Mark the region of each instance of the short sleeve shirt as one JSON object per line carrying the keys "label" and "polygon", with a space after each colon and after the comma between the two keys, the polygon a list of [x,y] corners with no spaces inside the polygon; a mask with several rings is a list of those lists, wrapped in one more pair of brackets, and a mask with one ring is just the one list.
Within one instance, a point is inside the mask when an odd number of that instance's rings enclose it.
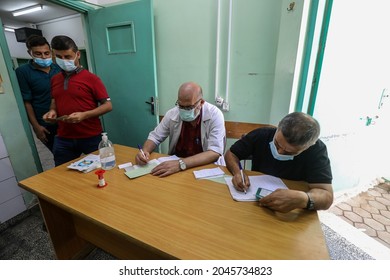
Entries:
{"label": "short sleeve shirt", "polygon": [[252,154],[252,170],[275,176],[280,178],[299,181],[305,181],[309,183],[322,183],[331,184],[332,180],[332,175],[330,161],[328,157],[326,146],[319,138],[316,143],[298,155],[292,160],[285,161],[281,161],[274,158],[271,152],[269,143],[273,140],[276,128],[260,128],[252,131],[232,145],[230,149],[232,153],[236,155],[240,160],[247,158]]}
{"label": "short sleeve shirt", "polygon": [[22,65],[15,70],[21,92],[23,100],[30,102],[33,108],[36,118],[40,125],[47,126],[47,123],[43,121],[42,116],[49,111],[51,102],[51,90],[50,81],[52,77],[61,71],[58,65],[53,63],[50,67],[49,74],[37,68],[32,64],[32,59],[26,64]]}
{"label": "short sleeve shirt", "polygon": [[[81,71],[77,71],[68,76],[63,72],[60,73],[54,76],[51,82],[52,86],[52,96],[55,101],[57,114],[58,117],[65,115],[69,115],[75,112],[83,112],[95,109],[99,106],[99,102],[109,98],[107,91],[103,83],[99,77],[82,68]],[[58,122],[58,129],[57,133],[60,137],[76,139],[92,137],[98,135],[103,131],[99,117],[93,117],[82,121],[82,122],[74,124],[72,123]]]}

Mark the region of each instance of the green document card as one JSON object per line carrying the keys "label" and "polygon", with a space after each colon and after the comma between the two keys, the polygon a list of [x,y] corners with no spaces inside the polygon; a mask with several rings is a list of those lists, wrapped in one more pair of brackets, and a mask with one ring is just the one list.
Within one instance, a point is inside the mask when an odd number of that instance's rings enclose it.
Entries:
{"label": "green document card", "polygon": [[158,165],[158,163],[153,162],[149,162],[149,163],[143,166],[139,166],[139,165],[134,166],[132,170],[128,170],[125,174],[127,176],[131,179],[136,178],[141,176],[146,175],[150,173],[152,169]]}

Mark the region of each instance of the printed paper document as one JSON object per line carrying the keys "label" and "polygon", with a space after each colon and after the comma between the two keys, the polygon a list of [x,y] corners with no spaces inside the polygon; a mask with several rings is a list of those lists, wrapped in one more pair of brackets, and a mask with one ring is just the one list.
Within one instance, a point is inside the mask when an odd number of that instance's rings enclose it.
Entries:
{"label": "printed paper document", "polygon": [[89,154],[81,159],[68,165],[67,168],[68,168],[80,171],[86,173],[87,173],[93,170],[101,167],[99,155]]}

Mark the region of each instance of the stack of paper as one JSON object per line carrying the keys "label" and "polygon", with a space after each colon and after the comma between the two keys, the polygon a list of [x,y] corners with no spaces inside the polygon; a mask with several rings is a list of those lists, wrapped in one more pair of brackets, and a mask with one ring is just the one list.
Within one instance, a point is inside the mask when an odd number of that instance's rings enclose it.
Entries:
{"label": "stack of paper", "polygon": [[96,155],[90,154],[79,160],[69,165],[68,168],[84,172],[85,173],[87,173],[93,170],[101,167],[99,155]]}
{"label": "stack of paper", "polygon": [[228,186],[233,199],[237,201],[257,201],[256,194],[258,188],[268,189],[266,190],[274,191],[277,189],[288,189],[287,187],[280,178],[269,175],[260,175],[256,176],[248,176],[250,181],[250,186],[246,193],[241,191],[236,190],[232,182],[232,177],[224,178]]}
{"label": "stack of paper", "polygon": [[218,168],[202,169],[204,170],[193,171],[194,175],[196,179],[209,178],[215,177],[222,176],[225,174],[221,168],[217,167]]}

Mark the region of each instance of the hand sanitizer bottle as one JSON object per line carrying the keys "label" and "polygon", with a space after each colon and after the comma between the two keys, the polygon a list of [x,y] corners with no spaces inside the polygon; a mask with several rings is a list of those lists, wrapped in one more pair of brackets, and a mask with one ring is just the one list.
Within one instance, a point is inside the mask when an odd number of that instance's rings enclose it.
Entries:
{"label": "hand sanitizer bottle", "polygon": [[98,146],[101,165],[102,169],[107,170],[109,170],[115,167],[116,163],[114,148],[111,141],[109,140],[106,132],[102,132],[102,139]]}

